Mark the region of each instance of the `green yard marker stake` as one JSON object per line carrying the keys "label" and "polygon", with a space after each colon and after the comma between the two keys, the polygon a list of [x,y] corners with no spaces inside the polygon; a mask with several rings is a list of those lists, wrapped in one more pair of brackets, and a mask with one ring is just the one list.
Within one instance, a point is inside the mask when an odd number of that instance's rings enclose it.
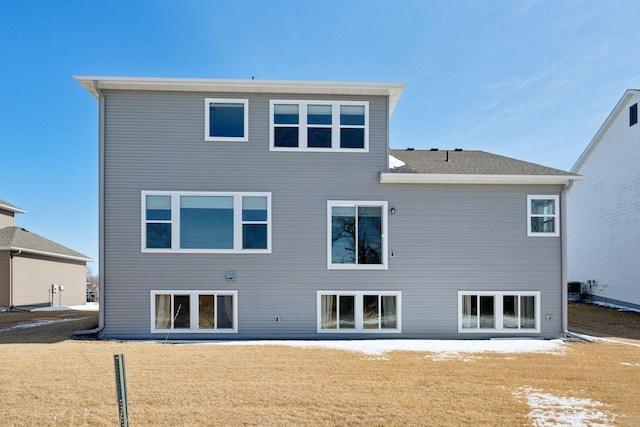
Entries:
{"label": "green yard marker stake", "polygon": [[116,395],[118,405],[120,422],[120,427],[128,427],[127,393],[126,388],[126,378],[124,354],[114,355],[115,373]]}

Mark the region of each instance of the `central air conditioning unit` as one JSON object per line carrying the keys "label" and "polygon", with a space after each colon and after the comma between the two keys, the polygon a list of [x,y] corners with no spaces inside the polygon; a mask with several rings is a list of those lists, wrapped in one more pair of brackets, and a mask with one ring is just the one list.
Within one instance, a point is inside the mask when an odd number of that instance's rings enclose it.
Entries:
{"label": "central air conditioning unit", "polygon": [[577,282],[573,281],[575,282],[568,282],[568,294],[580,294],[582,293],[583,283],[581,282]]}

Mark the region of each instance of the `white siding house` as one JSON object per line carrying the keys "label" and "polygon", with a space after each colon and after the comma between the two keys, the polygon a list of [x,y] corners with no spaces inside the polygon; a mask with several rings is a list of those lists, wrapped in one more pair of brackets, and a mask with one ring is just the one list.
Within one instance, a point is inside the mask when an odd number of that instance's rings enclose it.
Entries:
{"label": "white siding house", "polygon": [[568,192],[568,279],[585,283],[584,289],[589,291],[593,300],[640,308],[640,125],[638,121],[638,104],[640,100],[640,90],[627,90],[572,169],[572,172],[582,175],[584,180],[576,183]]}

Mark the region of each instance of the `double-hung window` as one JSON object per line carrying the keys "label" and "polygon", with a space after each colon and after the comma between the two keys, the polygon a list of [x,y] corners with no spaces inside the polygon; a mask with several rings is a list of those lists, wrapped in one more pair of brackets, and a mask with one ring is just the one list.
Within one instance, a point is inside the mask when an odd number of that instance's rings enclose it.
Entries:
{"label": "double-hung window", "polygon": [[527,208],[528,212],[527,236],[559,236],[559,196],[539,196],[529,195],[527,199],[528,204]]}
{"label": "double-hung window", "polygon": [[318,333],[344,333],[401,332],[401,292],[347,291],[317,291],[317,315]]}
{"label": "double-hung window", "polygon": [[506,333],[518,331],[535,333],[540,331],[540,292],[535,291],[529,292],[485,292],[459,292],[459,332],[497,332]]}
{"label": "double-hung window", "polygon": [[271,246],[271,193],[242,193],[142,191],[142,252],[216,252],[269,253]]}
{"label": "double-hung window", "polygon": [[237,333],[237,291],[183,291],[172,290],[170,291],[151,291],[151,332],[167,332],[212,333]]}
{"label": "double-hung window", "polygon": [[205,141],[248,141],[248,99],[233,99],[205,98]]}
{"label": "double-hung window", "polygon": [[328,201],[328,251],[327,256],[329,269],[387,269],[387,202],[372,202]]}
{"label": "double-hung window", "polygon": [[291,151],[304,150],[320,152],[334,150],[358,152],[368,152],[369,127],[368,122],[369,106],[368,102],[342,101],[319,101],[281,100],[271,100],[270,105],[271,112],[270,133],[270,150]]}

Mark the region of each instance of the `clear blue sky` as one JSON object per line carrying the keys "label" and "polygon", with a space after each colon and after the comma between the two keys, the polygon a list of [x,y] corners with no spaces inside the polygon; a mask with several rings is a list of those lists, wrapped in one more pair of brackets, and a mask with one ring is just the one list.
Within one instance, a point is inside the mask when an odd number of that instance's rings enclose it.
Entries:
{"label": "clear blue sky", "polygon": [[0,0],[0,174],[0,198],[29,211],[17,217],[17,224],[98,260],[98,130],[97,101],[71,78],[80,75],[218,78],[401,82],[407,85],[392,119],[390,136],[392,148],[458,148],[482,150],[569,170],[627,88],[640,88],[640,6],[636,0],[582,1],[563,0],[359,1],[187,1],[60,1]]}

